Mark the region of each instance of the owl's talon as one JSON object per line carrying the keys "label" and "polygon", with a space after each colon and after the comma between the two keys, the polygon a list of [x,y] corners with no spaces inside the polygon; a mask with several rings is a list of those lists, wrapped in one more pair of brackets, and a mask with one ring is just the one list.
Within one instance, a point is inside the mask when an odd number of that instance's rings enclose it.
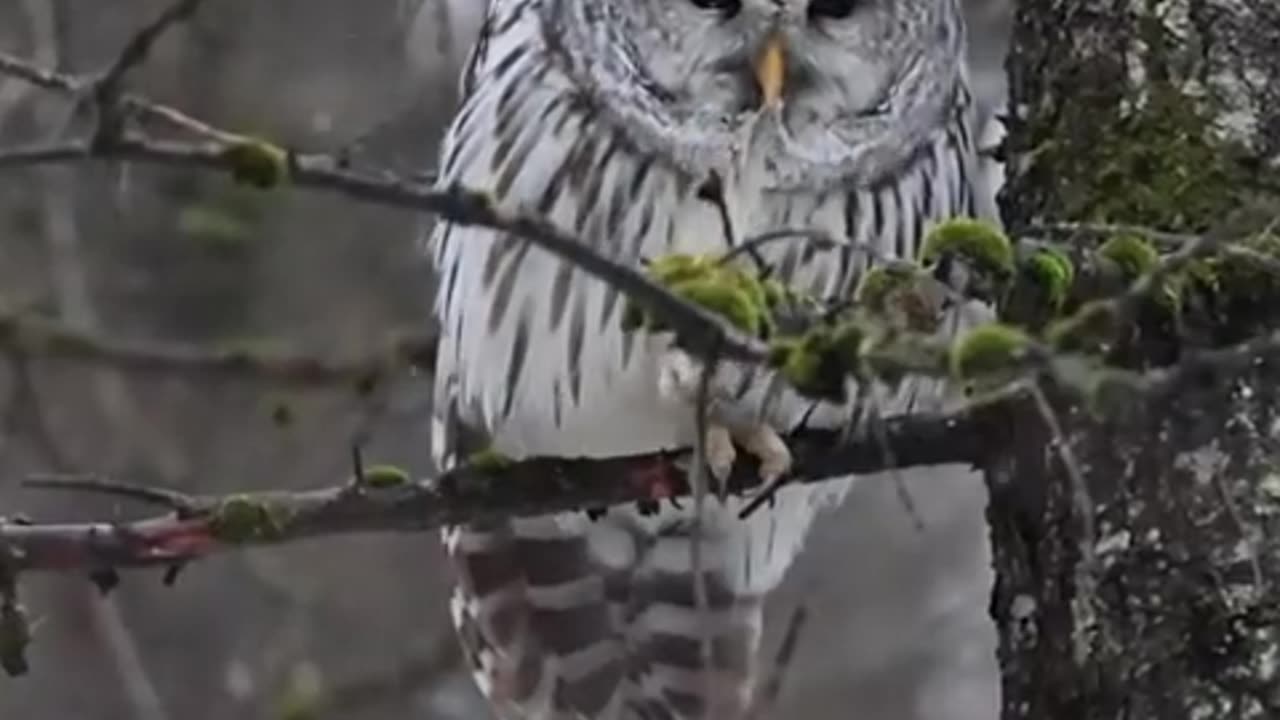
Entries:
{"label": "owl's talon", "polygon": [[[762,484],[768,486],[786,475],[792,468],[793,458],[788,447],[774,428],[764,423],[728,426],[715,421],[713,412],[704,439],[705,462],[716,484],[715,490],[721,497],[725,494],[737,454],[734,444],[735,440],[751,455],[757,459]],[[671,401],[687,404],[696,403],[703,367],[701,363],[681,349],[669,348],[661,354],[659,361],[658,389],[661,396]]]}
{"label": "owl's talon", "polygon": [[759,473],[763,485],[767,487],[786,475],[792,468],[794,460],[789,448],[775,429],[767,424],[758,424],[738,434],[737,438],[742,445],[759,462]]}
{"label": "owl's talon", "polygon": [[724,496],[737,454],[734,446],[732,433],[726,426],[711,424],[707,429],[704,444],[704,452],[706,463],[715,482],[714,493],[720,496]]}

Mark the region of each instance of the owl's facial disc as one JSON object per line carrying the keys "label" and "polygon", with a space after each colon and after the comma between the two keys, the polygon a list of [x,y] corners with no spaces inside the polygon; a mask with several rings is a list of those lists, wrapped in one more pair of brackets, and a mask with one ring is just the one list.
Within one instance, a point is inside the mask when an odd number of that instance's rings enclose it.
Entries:
{"label": "owl's facial disc", "polygon": [[562,37],[560,44],[578,83],[631,139],[697,174],[734,160],[741,149],[745,130],[751,137],[753,154],[766,156],[776,185],[813,188],[829,183],[870,182],[913,154],[914,148],[953,117],[952,106],[963,78],[964,35],[958,0],[540,0],[536,3],[548,23],[547,37]]}

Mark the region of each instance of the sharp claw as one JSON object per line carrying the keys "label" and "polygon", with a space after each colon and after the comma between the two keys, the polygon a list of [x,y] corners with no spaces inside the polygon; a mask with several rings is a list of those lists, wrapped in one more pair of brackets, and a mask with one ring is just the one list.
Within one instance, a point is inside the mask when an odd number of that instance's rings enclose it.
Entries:
{"label": "sharp claw", "polygon": [[707,428],[704,446],[706,461],[715,482],[714,492],[718,495],[723,496],[736,459],[736,450],[734,446],[732,434],[727,427],[711,423]]}
{"label": "sharp claw", "polygon": [[763,484],[767,486],[783,476],[791,470],[793,463],[793,458],[788,447],[774,428],[766,424],[758,424],[739,434],[737,438],[744,448],[759,461],[759,471]]}
{"label": "sharp claw", "polygon": [[[763,423],[731,428],[713,421],[708,422],[704,443],[705,460],[715,485],[713,489],[718,496],[724,497],[736,458],[735,439],[758,461],[761,479],[766,486],[786,475],[792,469],[793,459],[788,447],[774,428]],[[695,403],[701,381],[702,365],[682,350],[670,349],[662,353],[659,361],[658,388],[660,395],[667,400],[683,403]]]}

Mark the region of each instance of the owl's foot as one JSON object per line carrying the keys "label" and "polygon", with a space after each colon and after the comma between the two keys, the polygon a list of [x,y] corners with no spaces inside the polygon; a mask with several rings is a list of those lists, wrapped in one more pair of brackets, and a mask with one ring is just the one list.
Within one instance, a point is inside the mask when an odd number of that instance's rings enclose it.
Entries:
{"label": "owl's foot", "polygon": [[727,426],[716,424],[709,421],[704,438],[703,449],[707,466],[716,482],[715,492],[722,495],[727,488],[727,483],[736,459],[737,454],[732,434]]}
{"label": "owl's foot", "polygon": [[760,424],[745,429],[742,434],[735,436],[747,452],[756,458],[759,464],[759,475],[765,485],[770,485],[790,471],[793,465],[794,459],[786,443],[773,427],[765,424]]}
{"label": "owl's foot", "polygon": [[724,495],[737,455],[736,443],[757,460],[759,474],[764,485],[769,486],[789,471],[793,464],[793,457],[783,439],[771,426],[764,424],[744,426],[733,426],[717,424],[709,421],[704,442],[704,454],[709,470],[716,481],[718,494]]}
{"label": "owl's foot", "polygon": [[[735,442],[757,460],[762,481],[767,486],[790,471],[794,461],[789,449],[775,428],[763,422],[725,422],[716,409],[715,392],[708,392],[708,415],[704,446],[706,463],[718,485],[717,490],[725,490],[737,456]],[[682,350],[671,348],[661,354],[659,362],[659,393],[664,399],[693,406],[698,402],[703,370],[702,364]]]}

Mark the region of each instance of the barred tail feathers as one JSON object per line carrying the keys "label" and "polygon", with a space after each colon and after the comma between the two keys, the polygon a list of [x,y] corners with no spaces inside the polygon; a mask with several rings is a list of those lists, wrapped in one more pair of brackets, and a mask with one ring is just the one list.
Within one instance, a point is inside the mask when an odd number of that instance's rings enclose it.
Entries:
{"label": "barred tail feathers", "polygon": [[[686,524],[671,525],[656,537],[647,537],[617,520],[616,512],[598,522],[566,514],[446,529],[445,544],[460,579],[452,606],[456,626],[480,688],[509,720],[578,720],[737,718],[745,714],[755,678],[754,662],[762,625],[762,596],[735,591],[716,568],[715,541],[704,541],[703,555],[708,555],[702,593],[696,593],[690,551],[694,538]],[[711,665],[703,664],[708,649]]]}
{"label": "barred tail feathers", "polygon": [[472,525],[445,529],[445,545],[458,573],[458,585],[452,604],[455,625],[480,688],[508,718],[551,718],[600,717],[614,695],[621,673],[622,653],[605,590],[606,576],[591,558],[584,535],[559,527],[553,517],[535,521],[505,521],[484,526]]}

